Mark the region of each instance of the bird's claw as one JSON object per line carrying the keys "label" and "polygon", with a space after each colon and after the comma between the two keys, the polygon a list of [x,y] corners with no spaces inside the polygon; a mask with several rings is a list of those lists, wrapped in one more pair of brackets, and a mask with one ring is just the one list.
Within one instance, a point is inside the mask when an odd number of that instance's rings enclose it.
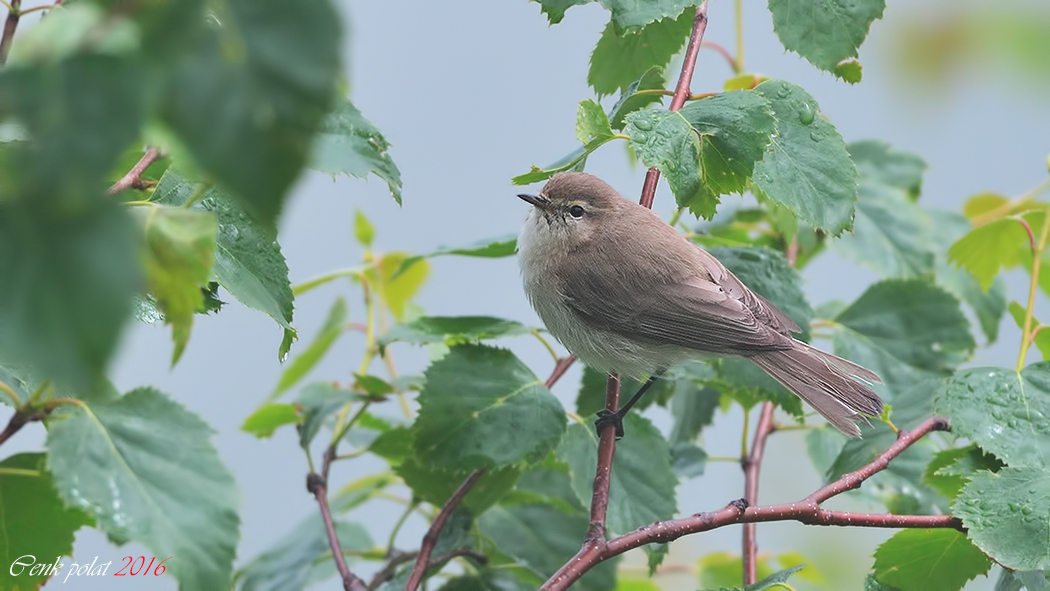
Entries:
{"label": "bird's claw", "polygon": [[615,425],[615,436],[617,440],[621,439],[624,435],[623,418],[618,412],[612,412],[606,409],[603,409],[597,413],[598,417],[595,422],[596,431],[599,438],[604,428],[610,425]]}

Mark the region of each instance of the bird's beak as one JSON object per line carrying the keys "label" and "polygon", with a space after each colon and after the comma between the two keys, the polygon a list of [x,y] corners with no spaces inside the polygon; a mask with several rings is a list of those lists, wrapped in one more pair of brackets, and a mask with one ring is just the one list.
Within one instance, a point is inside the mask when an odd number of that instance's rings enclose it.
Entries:
{"label": "bird's beak", "polygon": [[532,205],[542,210],[547,211],[551,210],[551,201],[547,198],[541,195],[519,194],[518,197]]}

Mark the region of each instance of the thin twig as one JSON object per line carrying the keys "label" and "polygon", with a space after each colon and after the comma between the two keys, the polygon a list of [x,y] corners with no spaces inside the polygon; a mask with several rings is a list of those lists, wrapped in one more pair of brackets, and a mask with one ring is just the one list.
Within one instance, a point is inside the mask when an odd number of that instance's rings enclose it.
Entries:
{"label": "thin twig", "polygon": [[545,382],[545,386],[549,389],[560,379],[571,365],[575,362],[576,358],[574,355],[570,355],[570,356],[560,359],[556,364],[550,375]]}
{"label": "thin twig", "polygon": [[448,519],[456,507],[485,472],[485,468],[472,472],[446,502],[424,536],[419,553],[408,582],[405,587],[406,591],[414,591],[419,587],[428,568],[430,556],[437,543],[440,533]]}
{"label": "thin twig", "polygon": [[[775,428],[772,421],[774,406],[772,402],[767,401],[763,403],[760,418],[755,431],[754,440],[748,457],[743,462],[743,468],[745,479],[745,500],[749,506],[757,506],[758,496],[759,474],[765,446],[769,435]],[[745,523],[743,527],[742,546],[743,554],[743,585],[750,585],[755,583],[757,579],[757,550],[756,527],[755,523]]]}
{"label": "thin twig", "polygon": [[387,556],[387,562],[382,569],[375,574],[367,587],[367,591],[373,591],[382,584],[390,580],[395,576],[396,570],[400,565],[413,561],[418,556],[418,552],[395,552]]}
{"label": "thin twig", "polygon": [[327,492],[327,481],[330,465],[335,456],[334,447],[329,447],[325,452],[321,475],[311,471],[307,478],[307,490],[314,495],[319,505],[333,558],[342,579],[344,591],[368,591],[364,581],[351,572],[348,567],[339,542],[329,507]]}
{"label": "thin twig", "polygon": [[11,0],[10,7],[4,26],[2,36],[0,39],[0,65],[6,64],[10,49],[21,14],[20,8],[21,0]]}
{"label": "thin twig", "polygon": [[[669,111],[677,111],[683,106],[690,94],[690,86],[699,49],[701,45],[708,21],[707,16],[707,0],[705,0],[696,8],[692,32],[673,99],[669,107]],[[655,167],[648,170],[645,179],[640,204],[651,209],[655,194],[656,188],[659,177],[659,170]]]}
{"label": "thin twig", "polygon": [[115,183],[107,190],[107,194],[114,195],[130,188],[143,189],[147,188],[154,183],[141,179],[141,176],[149,166],[161,157],[160,152],[155,148],[150,147],[145,153],[139,161],[119,180]]}
{"label": "thin twig", "polygon": [[950,515],[906,515],[855,513],[821,509],[820,503],[834,496],[857,488],[866,480],[887,467],[889,462],[928,433],[948,429],[947,419],[932,417],[910,432],[900,431],[897,441],[873,461],[859,470],[844,475],[834,482],[819,489],[800,502],[760,507],[749,507],[744,499],[733,501],[721,509],[707,513],[699,513],[688,517],[650,524],[616,538],[601,546],[586,545],[542,586],[541,590],[560,591],[568,588],[589,570],[601,562],[635,548],[651,543],[667,543],[684,536],[733,524],[775,521],[796,521],[811,525],[895,528],[951,528],[963,531],[963,526],[960,520]]}
{"label": "thin twig", "polygon": [[736,60],[724,46],[716,42],[704,41],[701,45],[701,47],[711,49],[717,52],[725,59],[729,66],[734,72],[738,72]]}
{"label": "thin twig", "polygon": [[[616,436],[616,427],[615,423],[609,423],[600,431],[598,444],[596,473],[593,484],[589,526],[584,545],[591,544],[605,545],[605,522],[607,513],[613,461],[615,456]],[[612,374],[607,378],[605,409],[608,413],[616,413],[619,409],[619,399],[621,384],[618,376]]]}

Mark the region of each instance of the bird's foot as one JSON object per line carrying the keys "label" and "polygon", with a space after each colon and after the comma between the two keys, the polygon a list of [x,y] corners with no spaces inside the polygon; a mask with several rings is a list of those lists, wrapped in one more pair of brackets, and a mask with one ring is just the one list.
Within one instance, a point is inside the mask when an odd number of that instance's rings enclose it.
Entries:
{"label": "bird's foot", "polygon": [[621,439],[624,435],[623,416],[618,412],[611,412],[607,409],[603,409],[598,412],[598,417],[595,422],[596,431],[599,438],[604,428],[610,425],[615,425],[615,436],[617,440]]}

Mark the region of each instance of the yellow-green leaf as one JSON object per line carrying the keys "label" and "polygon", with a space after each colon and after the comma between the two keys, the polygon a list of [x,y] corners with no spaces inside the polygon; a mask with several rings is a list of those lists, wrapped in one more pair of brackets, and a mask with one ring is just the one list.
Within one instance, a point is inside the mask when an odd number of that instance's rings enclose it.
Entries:
{"label": "yellow-green leaf", "polygon": [[951,246],[948,252],[949,260],[968,270],[979,282],[983,290],[987,291],[1001,268],[1018,265],[1018,251],[1028,242],[1028,235],[1021,223],[1014,219],[999,219],[970,231]]}

